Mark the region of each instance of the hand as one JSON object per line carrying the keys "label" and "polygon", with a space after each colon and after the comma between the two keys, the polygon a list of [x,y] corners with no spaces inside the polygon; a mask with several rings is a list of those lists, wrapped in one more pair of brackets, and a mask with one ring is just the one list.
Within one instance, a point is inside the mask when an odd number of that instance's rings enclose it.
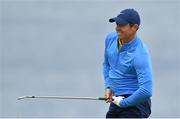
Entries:
{"label": "hand", "polygon": [[106,103],[112,102],[113,99],[112,98],[113,94],[114,95],[113,91],[109,88],[106,88],[105,91],[105,98],[107,98]]}
{"label": "hand", "polygon": [[115,96],[112,97],[113,101],[112,102],[118,106],[120,107],[120,103],[122,99],[123,100],[124,97],[120,96],[117,97]]}

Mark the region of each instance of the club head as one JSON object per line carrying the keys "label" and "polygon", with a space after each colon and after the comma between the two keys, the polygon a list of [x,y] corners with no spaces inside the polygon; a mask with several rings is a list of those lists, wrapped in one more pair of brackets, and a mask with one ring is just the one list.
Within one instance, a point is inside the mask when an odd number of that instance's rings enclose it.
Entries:
{"label": "club head", "polygon": [[17,100],[21,100],[27,98],[35,98],[35,96],[22,96],[17,98],[19,99]]}
{"label": "club head", "polygon": [[21,100],[27,98],[29,97],[27,96],[22,96],[17,98],[19,99],[17,100]]}

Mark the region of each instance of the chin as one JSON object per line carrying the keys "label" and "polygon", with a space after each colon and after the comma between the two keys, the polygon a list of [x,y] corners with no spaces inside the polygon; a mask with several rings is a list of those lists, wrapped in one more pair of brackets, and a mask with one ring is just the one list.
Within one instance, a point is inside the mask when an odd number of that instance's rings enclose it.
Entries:
{"label": "chin", "polygon": [[123,39],[125,38],[121,36],[117,36],[121,39]]}

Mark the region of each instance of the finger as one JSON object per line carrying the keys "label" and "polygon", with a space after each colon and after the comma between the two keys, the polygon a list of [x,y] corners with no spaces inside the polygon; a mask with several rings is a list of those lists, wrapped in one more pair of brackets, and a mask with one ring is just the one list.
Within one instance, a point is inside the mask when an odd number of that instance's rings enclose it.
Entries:
{"label": "finger", "polygon": [[109,102],[112,102],[112,99],[109,99]]}
{"label": "finger", "polygon": [[105,97],[108,99],[110,98],[110,95],[108,94],[107,93]]}
{"label": "finger", "polygon": [[108,103],[113,101],[113,99],[111,98],[107,98],[106,102]]}
{"label": "finger", "polygon": [[107,103],[111,100],[108,98],[105,100],[106,102]]}
{"label": "finger", "polygon": [[106,103],[110,103],[112,101],[108,100],[107,99]]}
{"label": "finger", "polygon": [[104,101],[106,101],[107,104],[109,101],[108,99]]}

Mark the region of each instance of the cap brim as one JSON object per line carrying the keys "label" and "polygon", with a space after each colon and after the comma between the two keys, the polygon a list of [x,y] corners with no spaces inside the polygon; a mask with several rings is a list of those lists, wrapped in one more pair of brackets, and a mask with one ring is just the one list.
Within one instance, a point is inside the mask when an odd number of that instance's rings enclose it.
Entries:
{"label": "cap brim", "polygon": [[121,18],[117,17],[116,17],[114,18],[109,19],[109,21],[110,23],[115,22],[119,24],[125,25],[129,23],[125,20]]}

